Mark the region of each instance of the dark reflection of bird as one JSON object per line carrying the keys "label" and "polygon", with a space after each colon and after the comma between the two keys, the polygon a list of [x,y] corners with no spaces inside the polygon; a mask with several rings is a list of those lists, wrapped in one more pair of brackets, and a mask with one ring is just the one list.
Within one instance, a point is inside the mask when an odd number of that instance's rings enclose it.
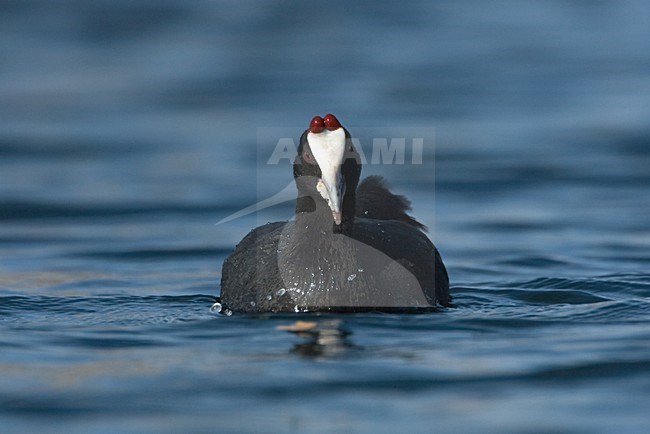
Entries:
{"label": "dark reflection of bird", "polygon": [[309,129],[302,134],[293,167],[294,177],[298,192],[295,220],[270,223],[251,230],[224,262],[221,283],[221,302],[234,312],[332,311],[347,312],[372,311],[410,311],[433,310],[437,305],[448,306],[450,302],[448,275],[439,253],[424,232],[426,228],[406,213],[411,209],[408,200],[389,191],[381,177],[371,176],[359,183],[361,168],[360,157],[354,147],[349,133],[333,115],[317,116],[312,119]]}
{"label": "dark reflection of bird", "polygon": [[278,326],[278,330],[285,330],[305,339],[303,342],[295,344],[291,352],[307,358],[321,358],[336,357],[349,350],[362,348],[352,344],[347,337],[351,334],[340,319],[320,319],[317,321],[303,321],[299,320],[291,324]]}

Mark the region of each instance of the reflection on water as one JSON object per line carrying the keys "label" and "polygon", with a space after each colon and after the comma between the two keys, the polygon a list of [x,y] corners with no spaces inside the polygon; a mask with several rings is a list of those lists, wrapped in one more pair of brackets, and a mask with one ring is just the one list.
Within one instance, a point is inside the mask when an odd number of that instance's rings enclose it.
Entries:
{"label": "reflection on water", "polygon": [[298,321],[290,325],[278,326],[279,329],[288,331],[293,333],[305,341],[297,344],[292,348],[291,352],[307,358],[325,358],[334,357],[340,355],[350,348],[359,348],[350,342],[349,337],[352,333],[344,327],[343,321],[339,319],[331,320],[303,321]]}

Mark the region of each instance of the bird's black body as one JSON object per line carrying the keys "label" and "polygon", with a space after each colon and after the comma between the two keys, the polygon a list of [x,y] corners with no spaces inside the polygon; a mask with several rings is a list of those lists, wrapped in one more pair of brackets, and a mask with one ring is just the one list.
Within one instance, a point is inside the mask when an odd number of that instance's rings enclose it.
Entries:
{"label": "bird's black body", "polygon": [[448,276],[440,255],[424,232],[425,227],[408,215],[409,203],[404,197],[390,193],[380,177],[368,177],[357,188],[361,167],[358,155],[352,145],[349,134],[345,130],[345,156],[340,166],[342,196],[340,225],[335,223],[330,203],[318,189],[321,169],[312,154],[306,131],[301,140],[294,166],[294,176],[298,190],[295,221],[270,223],[252,230],[237,246],[223,264],[221,284],[221,302],[234,312],[260,312],[342,311],[346,312],[432,310],[438,305],[447,306],[450,302]]}

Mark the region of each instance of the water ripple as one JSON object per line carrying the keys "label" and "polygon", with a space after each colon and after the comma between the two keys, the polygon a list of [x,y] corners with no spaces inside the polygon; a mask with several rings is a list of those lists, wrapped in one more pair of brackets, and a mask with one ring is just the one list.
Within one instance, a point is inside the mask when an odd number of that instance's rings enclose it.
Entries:
{"label": "water ripple", "polygon": [[49,221],[56,219],[66,220],[73,219],[88,219],[112,217],[164,215],[187,215],[206,214],[215,215],[226,214],[231,210],[238,207],[238,204],[181,204],[177,203],[169,204],[134,204],[130,205],[122,203],[116,204],[63,204],[27,201],[17,201],[5,200],[0,202],[0,221],[31,220],[38,220],[45,219]]}
{"label": "water ripple", "polygon": [[205,248],[171,248],[149,249],[139,249],[116,251],[99,251],[78,253],[71,256],[78,257],[97,259],[130,261],[147,260],[174,260],[191,259],[222,256],[228,254],[233,249],[227,248]]}

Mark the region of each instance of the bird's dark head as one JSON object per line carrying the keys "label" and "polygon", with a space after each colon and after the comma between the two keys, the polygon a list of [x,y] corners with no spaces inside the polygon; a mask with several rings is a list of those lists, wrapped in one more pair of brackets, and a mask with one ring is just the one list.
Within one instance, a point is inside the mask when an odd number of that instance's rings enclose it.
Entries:
{"label": "bird's dark head", "polygon": [[[348,131],[342,127],[337,118],[333,114],[328,114],[323,118],[316,116],[312,119],[309,128],[302,134],[293,168],[294,176],[299,192],[299,197],[304,196],[311,197],[315,201],[325,201],[330,210],[335,227],[353,223],[355,194],[361,171],[360,155],[355,149]],[[298,211],[309,211],[301,208],[299,199]]]}

